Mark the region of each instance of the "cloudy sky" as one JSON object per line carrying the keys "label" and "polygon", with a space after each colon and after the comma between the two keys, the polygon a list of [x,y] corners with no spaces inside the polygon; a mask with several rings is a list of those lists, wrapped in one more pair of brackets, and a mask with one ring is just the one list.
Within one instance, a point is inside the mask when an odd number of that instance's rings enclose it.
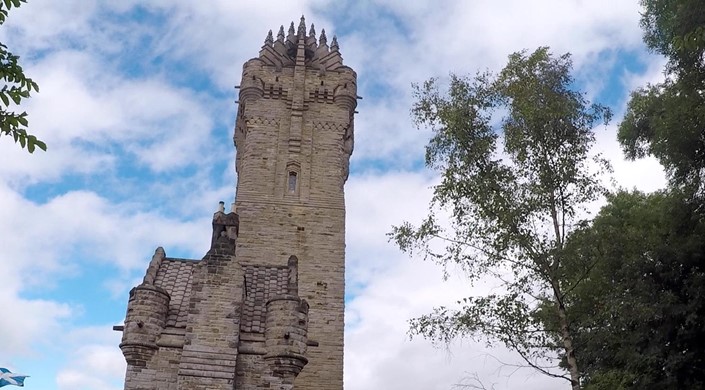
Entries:
{"label": "cloudy sky", "polygon": [[347,390],[390,389],[448,390],[474,376],[497,389],[565,389],[567,384],[514,366],[518,358],[502,348],[466,340],[438,349],[424,339],[409,340],[407,321],[441,304],[496,287],[489,280],[473,288],[458,275],[443,283],[440,268],[408,257],[389,244],[384,234],[403,220],[417,221],[424,217],[436,174],[423,168],[423,148],[429,132],[415,129],[410,120],[411,84],[435,76],[502,68],[509,52],[549,45],[554,53],[572,52],[578,85],[593,99],[611,106],[616,115],[611,126],[598,128],[598,148],[615,165],[614,180],[622,186],[653,190],[665,185],[661,167],[653,161],[624,162],[614,134],[631,89],[660,79],[664,60],[648,53],[641,41],[638,0],[371,0],[367,1],[297,0],[278,1],[212,0],[29,0],[0,27],[0,40],[19,56],[26,72],[41,88],[26,104],[32,131],[47,143],[50,150],[29,155],[4,137],[0,144],[0,365],[28,375],[28,389],[121,389],[125,363],[118,346],[120,334],[110,329],[123,321],[128,290],[140,280],[156,247],[163,246],[170,257],[201,258],[209,246],[211,217],[219,200],[233,201],[235,179],[232,134],[236,109],[234,85],[239,84],[243,62],[257,55],[267,33],[301,17],[338,36],[345,63],[357,70],[360,96],[350,179],[347,184],[347,285],[345,381]]}

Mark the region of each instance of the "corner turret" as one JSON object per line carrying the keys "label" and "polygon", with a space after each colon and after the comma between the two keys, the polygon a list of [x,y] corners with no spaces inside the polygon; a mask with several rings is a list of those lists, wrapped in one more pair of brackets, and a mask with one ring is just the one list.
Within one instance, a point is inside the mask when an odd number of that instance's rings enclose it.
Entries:
{"label": "corner turret", "polygon": [[274,296],[266,304],[267,311],[266,320],[265,343],[266,353],[264,357],[275,377],[280,378],[282,386],[293,385],[294,380],[308,362],[306,355],[308,340],[308,320],[309,304],[298,296],[298,260],[295,256],[291,256],[288,262],[288,293]]}
{"label": "corner turret", "polygon": [[155,252],[142,283],[130,291],[126,317],[124,324],[122,340],[120,347],[128,364],[135,366],[144,367],[157,349],[157,339],[166,325],[167,315],[169,307],[170,296],[163,288],[154,285],[155,275],[166,255],[163,248],[159,247]]}

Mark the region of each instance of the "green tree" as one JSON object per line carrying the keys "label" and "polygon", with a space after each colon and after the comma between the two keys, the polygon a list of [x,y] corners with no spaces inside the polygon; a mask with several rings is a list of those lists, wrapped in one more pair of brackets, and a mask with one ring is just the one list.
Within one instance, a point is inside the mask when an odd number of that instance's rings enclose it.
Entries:
{"label": "green tree", "polygon": [[[11,53],[5,44],[0,43],[0,80],[4,81],[4,85],[0,90],[0,136],[11,136],[14,141],[31,153],[38,147],[46,152],[46,144],[27,131],[28,121],[26,112],[16,113],[13,107],[19,105],[23,99],[29,98],[31,92],[39,90],[37,83],[30,78],[26,77],[22,68],[18,63],[19,57]],[[13,7],[18,7],[27,0],[0,0],[0,25],[5,22],[9,11]]]}
{"label": "green tree", "polygon": [[619,127],[618,137],[628,158],[635,159],[650,155],[656,157],[666,169],[672,185],[680,188],[701,199],[705,194],[705,8],[700,0],[641,0],[644,11],[642,15],[642,26],[644,30],[644,41],[650,49],[667,57],[669,61],[666,70],[666,81],[655,85],[648,85],[633,92],[624,118]]}
{"label": "green tree", "polygon": [[566,297],[575,331],[574,340],[579,356],[587,390],[612,389],[686,389],[705,388],[705,240],[705,218],[692,203],[686,202],[682,193],[677,191],[648,194],[638,192],[622,192],[609,196],[608,202],[590,225],[586,224],[571,236],[566,245],[565,277],[567,281],[581,279],[581,283]]}
{"label": "green tree", "polygon": [[[497,75],[487,73],[468,78],[451,75],[447,94],[442,94],[434,78],[416,87],[412,115],[418,127],[430,127],[434,134],[426,148],[426,165],[441,172],[442,182],[435,187],[429,215],[418,228],[407,222],[393,228],[390,237],[404,252],[422,255],[445,266],[459,264],[474,281],[481,277],[492,276],[504,281],[504,293],[462,299],[460,309],[438,308],[431,314],[412,320],[410,332],[438,341],[448,341],[459,336],[486,336],[489,341],[498,341],[515,350],[531,366],[546,374],[567,379],[574,390],[581,388],[580,371],[576,357],[570,319],[563,299],[576,285],[561,283],[565,241],[578,219],[583,205],[600,197],[603,190],[598,179],[599,172],[609,168],[604,160],[589,157],[595,140],[592,128],[601,120],[609,121],[610,112],[602,106],[588,104],[582,93],[573,89],[569,54],[554,58],[544,46],[530,54],[523,52],[511,54],[505,68]],[[553,370],[561,350],[568,376]],[[438,214],[450,213],[450,228],[442,228]],[[545,315],[556,319],[554,327],[547,327],[551,322],[542,320]]]}
{"label": "green tree", "polygon": [[686,71],[697,69],[703,69],[705,65],[703,54],[705,50],[705,8],[700,0],[640,0],[643,8],[641,23],[644,33],[644,41],[650,49],[663,55],[669,59],[669,70],[673,72]]}

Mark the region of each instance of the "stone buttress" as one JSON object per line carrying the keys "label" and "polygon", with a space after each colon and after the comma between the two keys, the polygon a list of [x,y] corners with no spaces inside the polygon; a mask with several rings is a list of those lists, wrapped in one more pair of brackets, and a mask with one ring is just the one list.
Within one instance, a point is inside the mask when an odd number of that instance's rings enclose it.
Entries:
{"label": "stone buttress", "polygon": [[214,216],[210,251],[200,260],[169,258],[161,247],[156,250],[142,283],[131,290],[124,326],[114,327],[124,332],[120,346],[128,364],[125,390],[152,389],[166,390],[269,389],[343,390],[343,371],[345,207],[343,188],[353,147],[353,117],[357,99],[355,71],[343,65],[336,37],[329,43],[324,30],[318,37],[312,24],[308,32],[303,16],[297,30],[292,22],[287,35],[282,27],[275,38],[270,30],[258,57],[244,63],[235,129],[237,185],[232,211],[225,213],[223,201]]}

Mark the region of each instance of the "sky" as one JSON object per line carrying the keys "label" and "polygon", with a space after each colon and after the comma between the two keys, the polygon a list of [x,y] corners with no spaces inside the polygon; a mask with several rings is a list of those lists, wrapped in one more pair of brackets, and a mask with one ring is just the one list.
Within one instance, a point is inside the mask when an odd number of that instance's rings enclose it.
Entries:
{"label": "sky", "polygon": [[330,37],[337,35],[344,63],[357,71],[359,102],[355,119],[355,148],[345,192],[347,208],[345,378],[346,390],[396,389],[448,390],[477,378],[489,389],[568,389],[567,383],[516,366],[518,357],[500,345],[488,346],[483,340],[460,340],[447,346],[408,336],[408,320],[444,304],[498,288],[490,279],[471,286],[461,272],[454,272],[446,282],[439,267],[407,256],[387,241],[386,233],[403,221],[419,221],[425,216],[438,173],[424,168],[423,155],[430,131],[415,128],[410,117],[412,84],[434,77],[501,69],[511,52],[548,45],[554,54],[572,53],[576,83],[590,99],[610,106],[616,115],[610,125],[597,128],[597,150],[611,161],[615,170],[610,178],[617,186],[653,191],[666,185],[662,168],[653,159],[625,162],[615,136],[631,89],[661,80],[664,59],[648,52],[641,40],[638,0],[371,0],[203,1],[179,0],[29,0],[0,27],[0,41],[8,46],[41,89],[20,108],[28,112],[31,132],[47,143],[49,150],[29,155],[4,136],[0,144],[0,366],[28,375],[27,389],[121,389],[126,365],[118,346],[121,334],[111,328],[123,322],[129,290],[140,282],[155,248],[163,245],[168,256],[200,259],[209,247],[212,215],[219,201],[232,202],[235,184],[233,134],[237,90],[244,61],[257,55],[267,33],[304,16]]}

